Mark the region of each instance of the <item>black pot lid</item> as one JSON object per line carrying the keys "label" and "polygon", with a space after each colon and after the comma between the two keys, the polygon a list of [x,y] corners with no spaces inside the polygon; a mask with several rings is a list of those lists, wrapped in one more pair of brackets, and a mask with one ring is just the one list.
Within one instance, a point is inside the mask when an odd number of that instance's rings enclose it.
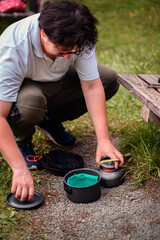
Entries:
{"label": "black pot lid", "polygon": [[41,205],[44,199],[43,195],[39,192],[40,191],[35,190],[34,195],[32,200],[28,202],[29,201],[22,202],[18,199],[20,198],[15,198],[15,194],[9,193],[6,198],[6,202],[12,207],[19,209],[30,209],[35,208]]}

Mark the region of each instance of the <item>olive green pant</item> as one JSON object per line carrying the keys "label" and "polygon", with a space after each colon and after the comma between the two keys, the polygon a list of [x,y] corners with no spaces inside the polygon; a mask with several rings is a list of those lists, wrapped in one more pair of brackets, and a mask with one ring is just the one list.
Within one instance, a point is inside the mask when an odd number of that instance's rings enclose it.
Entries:
{"label": "olive green pant", "polygon": [[[46,117],[55,123],[58,122],[62,122],[75,119],[84,114],[87,110],[81,87],[79,78],[74,66],[71,66],[67,73],[63,78],[56,82],[39,82],[28,79],[24,79],[23,83],[18,94],[17,102],[13,104],[11,111],[8,117],[8,121],[10,125],[16,140],[17,144],[23,144],[27,142],[31,138],[35,131],[35,125],[42,121],[44,117]],[[108,100],[118,91],[119,85],[117,81],[117,76],[115,72],[111,69],[105,66],[98,64],[98,68],[100,75],[100,77],[104,87],[106,98]]]}

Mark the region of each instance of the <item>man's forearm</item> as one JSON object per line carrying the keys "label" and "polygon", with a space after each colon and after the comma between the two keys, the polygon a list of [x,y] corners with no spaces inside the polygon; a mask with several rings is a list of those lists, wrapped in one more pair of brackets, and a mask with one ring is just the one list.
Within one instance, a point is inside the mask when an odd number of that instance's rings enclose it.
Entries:
{"label": "man's forearm", "polygon": [[[121,160],[120,166],[124,163],[124,159],[122,154],[116,149],[110,140],[109,136],[108,125],[107,114],[105,100],[105,96],[103,87],[99,78],[89,83],[82,82],[82,88],[86,102],[89,114],[90,114],[92,121],[93,122],[98,141],[96,155],[96,160],[97,164],[98,164],[102,157],[107,156],[113,159],[117,158]],[[115,168],[118,168],[118,162],[115,161]]]}
{"label": "man's forearm", "polygon": [[86,91],[84,89],[84,95],[87,106],[87,108],[93,123],[97,137],[97,140],[100,141],[107,138],[109,139],[108,124],[106,107],[105,100],[105,96],[104,92],[103,87],[100,82],[96,86]]}
{"label": "man's forearm", "polygon": [[14,137],[9,125],[7,121],[4,117],[0,117],[0,151],[14,172],[15,169],[24,168],[26,168],[27,167],[23,157],[14,139]]}

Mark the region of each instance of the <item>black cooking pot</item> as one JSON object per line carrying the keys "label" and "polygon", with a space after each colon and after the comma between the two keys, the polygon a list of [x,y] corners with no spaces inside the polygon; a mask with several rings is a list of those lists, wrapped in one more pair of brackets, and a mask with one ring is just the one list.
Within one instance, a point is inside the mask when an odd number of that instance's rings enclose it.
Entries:
{"label": "black cooking pot", "polygon": [[[101,178],[99,173],[95,170],[90,169],[86,168],[81,168],[83,169],[78,169],[71,171],[64,176],[64,182],[63,180],[64,188],[64,189],[66,192],[68,199],[75,203],[89,203],[95,201],[99,199],[101,195]],[[74,175],[75,174],[80,174],[78,173],[83,173],[92,175],[97,176],[98,176],[98,181],[94,184],[90,186],[84,187],[77,187],[71,186],[67,184],[67,179]]]}

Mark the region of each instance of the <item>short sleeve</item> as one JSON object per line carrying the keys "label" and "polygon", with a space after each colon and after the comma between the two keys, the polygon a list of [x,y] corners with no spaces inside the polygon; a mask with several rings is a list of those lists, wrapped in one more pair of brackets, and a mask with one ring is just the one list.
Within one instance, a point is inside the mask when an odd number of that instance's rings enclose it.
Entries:
{"label": "short sleeve", "polygon": [[95,49],[94,49],[90,51],[88,50],[84,51],[84,53],[80,54],[77,58],[75,62],[75,68],[78,74],[80,79],[82,80],[86,80],[87,81],[97,79],[99,76],[98,68],[97,67],[97,63],[95,55]]}
{"label": "short sleeve", "polygon": [[23,72],[21,70],[22,68],[18,53],[15,48],[9,47],[4,47],[0,49],[0,94],[0,99],[4,101],[6,101],[15,102],[18,94],[19,89],[23,80],[24,76]]}

